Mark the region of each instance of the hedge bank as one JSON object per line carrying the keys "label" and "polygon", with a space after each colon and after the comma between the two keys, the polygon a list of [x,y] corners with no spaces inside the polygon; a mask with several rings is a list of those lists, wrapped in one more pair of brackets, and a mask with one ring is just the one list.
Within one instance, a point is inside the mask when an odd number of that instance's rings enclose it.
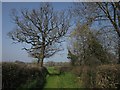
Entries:
{"label": "hedge bank", "polygon": [[100,66],[97,68],[96,79],[96,87],[99,88],[116,88],[120,89],[120,65],[118,64],[114,65],[104,65]]}
{"label": "hedge bank", "polygon": [[46,79],[45,80],[47,73],[48,73],[46,68],[44,67],[40,68],[39,66],[39,68],[36,66],[37,67],[33,66],[35,67],[31,66],[33,67],[26,65],[28,64],[23,64],[13,63],[9,62],[9,63],[4,62],[3,64],[2,62],[2,89],[14,88],[16,89],[22,86],[27,83],[27,84],[34,80],[37,80],[37,84],[39,85],[36,85],[36,88],[43,88],[44,84]]}

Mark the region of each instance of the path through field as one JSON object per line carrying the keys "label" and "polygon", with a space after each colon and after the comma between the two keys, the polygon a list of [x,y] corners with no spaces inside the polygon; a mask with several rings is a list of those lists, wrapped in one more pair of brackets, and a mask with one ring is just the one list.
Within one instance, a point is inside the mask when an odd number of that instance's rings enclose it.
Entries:
{"label": "path through field", "polygon": [[[60,75],[48,76],[47,75],[47,79],[46,77],[47,81],[44,88],[81,88],[79,79],[75,77],[76,76],[71,73],[67,72],[65,73]],[[51,69],[50,68],[50,70],[51,70]]]}

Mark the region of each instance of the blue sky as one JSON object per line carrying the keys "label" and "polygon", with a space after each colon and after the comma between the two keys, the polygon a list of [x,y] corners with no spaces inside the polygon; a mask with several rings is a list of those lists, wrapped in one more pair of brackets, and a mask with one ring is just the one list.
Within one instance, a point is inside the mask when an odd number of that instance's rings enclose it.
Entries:
{"label": "blue sky", "polygon": [[[34,3],[32,2],[33,3],[27,2],[15,2],[17,3],[11,2],[3,2],[2,5],[2,60],[5,61],[13,61],[18,60],[27,62],[30,61],[30,62],[34,60],[30,57],[28,57],[28,53],[27,55],[26,51],[22,50],[21,49],[23,45],[18,43],[19,44],[13,44],[13,42],[7,35],[8,32],[12,30],[13,30],[13,29],[15,25],[12,21],[11,16],[10,18],[10,13],[11,9],[16,8],[14,9],[20,10],[26,8],[31,9],[35,8],[33,9],[37,8],[35,9],[39,8],[40,4],[39,2]],[[67,47],[66,49],[67,43],[63,43],[64,50],[58,53],[50,58],[45,60],[46,61],[68,61],[67,58]],[[52,4],[56,11],[57,10],[63,10],[68,8],[72,3],[59,2],[57,3],[52,3]]]}
{"label": "blue sky", "polygon": [[[2,59],[2,14],[0,14],[0,62]],[[0,1],[0,13],[2,13],[2,3]]]}

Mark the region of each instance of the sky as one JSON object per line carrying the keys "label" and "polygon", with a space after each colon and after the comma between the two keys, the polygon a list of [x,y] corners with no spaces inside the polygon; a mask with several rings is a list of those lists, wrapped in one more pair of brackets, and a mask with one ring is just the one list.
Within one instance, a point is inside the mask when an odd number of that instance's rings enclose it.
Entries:
{"label": "sky", "polygon": [[63,0],[0,0],[0,1],[5,2],[114,2],[112,1],[117,2],[120,0],[65,0],[67,1]]}
{"label": "sky", "polygon": [[[8,32],[12,31],[15,26],[15,25],[12,21],[10,14],[11,9],[15,8],[16,9],[19,11],[20,10],[26,8],[31,9],[35,9],[39,8],[40,4],[40,2],[32,3],[34,2],[29,3],[31,2],[15,2],[17,3],[13,2],[2,2],[2,61],[11,61],[9,62],[13,61],[20,60],[20,61],[29,62],[36,60],[28,56],[27,52],[25,50],[21,50],[23,46],[23,44],[17,43],[19,44],[15,44],[14,45],[13,40],[10,39],[7,35]],[[64,50],[59,52],[60,53],[57,53],[53,56],[50,58],[44,60],[46,61],[58,61],[56,62],[65,61],[65,62],[70,60],[67,59],[67,43],[65,42],[64,41],[63,46]],[[57,10],[63,10],[68,8],[71,4],[72,3],[68,3],[62,2],[64,3],[60,2],[57,2],[59,3],[52,3],[52,4],[56,11]]]}
{"label": "sky", "polygon": [[2,61],[2,3],[0,1],[0,61]]}

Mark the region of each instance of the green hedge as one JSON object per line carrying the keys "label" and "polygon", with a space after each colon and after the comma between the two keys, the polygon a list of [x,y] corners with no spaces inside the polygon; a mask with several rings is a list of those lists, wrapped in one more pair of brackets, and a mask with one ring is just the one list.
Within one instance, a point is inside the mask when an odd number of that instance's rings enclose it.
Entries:
{"label": "green hedge", "polygon": [[96,87],[99,88],[119,88],[120,90],[120,65],[101,65],[103,66],[99,66],[97,69],[96,78]]}
{"label": "green hedge", "polygon": [[36,78],[38,82],[39,80],[39,85],[36,86],[39,86],[35,88],[42,88],[45,81],[45,78],[47,74],[47,69],[43,67],[44,68],[33,67],[29,66],[26,64],[10,63],[11,62],[7,63],[5,62],[3,63],[2,64],[2,87],[3,89],[8,88],[16,88],[20,87],[20,86],[25,84],[28,83],[29,80],[29,83],[31,83],[30,81],[36,80]]}

